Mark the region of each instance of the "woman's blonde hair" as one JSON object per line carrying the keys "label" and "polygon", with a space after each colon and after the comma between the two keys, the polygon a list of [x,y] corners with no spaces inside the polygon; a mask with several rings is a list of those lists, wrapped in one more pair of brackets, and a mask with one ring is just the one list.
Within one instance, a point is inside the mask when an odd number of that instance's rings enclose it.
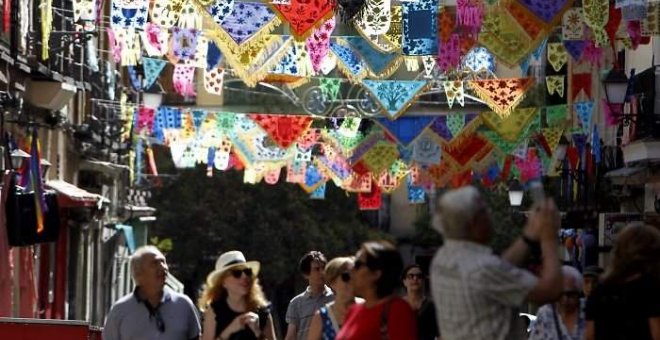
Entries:
{"label": "woman's blonde hair", "polygon": [[[198,305],[201,311],[205,311],[211,303],[226,298],[228,294],[226,289],[222,284],[227,277],[231,274],[231,270],[226,270],[222,275],[218,276],[215,282],[208,280],[200,297],[198,300]],[[248,310],[255,311],[264,307],[268,306],[269,302],[267,300],[259,283],[258,278],[254,277],[251,279],[252,283],[250,290],[246,296],[246,299]]]}
{"label": "woman's blonde hair", "polygon": [[325,273],[324,271],[326,282],[331,284],[343,273],[349,270],[349,269],[354,263],[354,257],[338,257],[332,259],[325,267]]}

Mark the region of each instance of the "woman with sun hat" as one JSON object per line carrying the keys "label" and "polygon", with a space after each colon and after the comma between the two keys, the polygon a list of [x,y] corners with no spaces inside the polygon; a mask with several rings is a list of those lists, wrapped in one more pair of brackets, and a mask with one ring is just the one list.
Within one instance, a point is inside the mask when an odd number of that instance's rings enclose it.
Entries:
{"label": "woman with sun hat", "polygon": [[275,340],[275,333],[269,303],[265,298],[257,278],[260,267],[260,263],[256,261],[246,261],[245,257],[241,251],[230,251],[222,254],[216,261],[215,270],[208,275],[205,288],[199,301],[199,306],[204,312],[204,320],[202,336],[202,340],[220,339],[225,340],[249,340],[264,339]]}

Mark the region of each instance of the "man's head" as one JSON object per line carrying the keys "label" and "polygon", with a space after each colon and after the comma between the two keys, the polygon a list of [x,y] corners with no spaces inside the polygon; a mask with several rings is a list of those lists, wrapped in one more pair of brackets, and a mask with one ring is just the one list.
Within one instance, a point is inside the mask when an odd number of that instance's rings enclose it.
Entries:
{"label": "man's head", "polygon": [[583,273],[584,281],[583,288],[583,292],[586,297],[590,296],[593,290],[598,283],[599,278],[603,271],[603,269],[597,266],[589,266],[584,269]]}
{"label": "man's head", "polygon": [[134,254],[130,257],[130,263],[135,284],[143,289],[153,291],[158,290],[162,290],[164,286],[168,271],[168,267],[164,256],[155,246],[144,246],[137,249]]}
{"label": "man's head", "polygon": [[476,188],[472,186],[468,186],[458,189],[449,191],[441,197],[436,207],[433,226],[448,239],[467,240],[482,244],[487,244],[491,239],[493,232],[490,218],[487,207],[481,196]]}
{"label": "man's head", "polygon": [[310,286],[320,286],[325,284],[324,275],[324,269],[327,263],[326,256],[325,258],[324,254],[318,251],[310,251],[301,258],[299,262],[299,269],[303,276],[307,279]]}

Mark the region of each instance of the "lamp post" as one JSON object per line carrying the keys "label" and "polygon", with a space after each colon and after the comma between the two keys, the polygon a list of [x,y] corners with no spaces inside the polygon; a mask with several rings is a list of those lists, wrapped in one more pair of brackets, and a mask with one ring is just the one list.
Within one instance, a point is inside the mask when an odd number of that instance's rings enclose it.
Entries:
{"label": "lamp post", "polygon": [[604,87],[607,103],[609,107],[613,112],[613,117],[621,118],[623,126],[628,126],[630,123],[635,121],[635,115],[624,112],[629,86],[629,80],[624,71],[619,68],[616,65],[607,75],[602,82]]}
{"label": "lamp post", "polygon": [[20,149],[17,148],[11,151],[11,159],[12,167],[13,169],[17,169],[21,167],[24,161],[32,157],[31,156],[31,155],[24,151]]}
{"label": "lamp post", "polygon": [[508,193],[510,205],[513,207],[518,207],[522,205],[522,203],[524,192],[523,188],[519,181],[516,179],[509,181],[509,188]]}
{"label": "lamp post", "polygon": [[52,164],[47,160],[43,158],[40,161],[40,170],[42,178],[44,178],[45,180],[48,170],[51,168]]}

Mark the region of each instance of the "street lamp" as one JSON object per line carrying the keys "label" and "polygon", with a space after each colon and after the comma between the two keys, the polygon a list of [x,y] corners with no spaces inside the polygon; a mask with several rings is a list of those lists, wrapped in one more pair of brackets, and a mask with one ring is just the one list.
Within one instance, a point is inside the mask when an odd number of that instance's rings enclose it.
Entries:
{"label": "street lamp", "polygon": [[524,192],[523,188],[519,181],[516,179],[509,181],[509,188],[508,192],[510,205],[513,207],[518,207],[522,205],[522,203]]}
{"label": "street lamp", "polygon": [[18,148],[17,148],[11,151],[11,159],[12,167],[13,169],[17,169],[21,167],[24,161],[32,157],[31,156],[31,155],[24,151]]}
{"label": "street lamp", "polygon": [[602,82],[605,89],[605,93],[608,106],[613,112],[613,117],[621,118],[624,126],[628,125],[634,121],[634,115],[624,112],[624,106],[626,101],[629,88],[629,80],[624,71],[619,68],[616,65],[607,75]]}
{"label": "street lamp", "polygon": [[42,178],[46,178],[46,175],[49,169],[51,168],[52,164],[47,160],[43,158],[40,161],[40,169],[42,177]]}

